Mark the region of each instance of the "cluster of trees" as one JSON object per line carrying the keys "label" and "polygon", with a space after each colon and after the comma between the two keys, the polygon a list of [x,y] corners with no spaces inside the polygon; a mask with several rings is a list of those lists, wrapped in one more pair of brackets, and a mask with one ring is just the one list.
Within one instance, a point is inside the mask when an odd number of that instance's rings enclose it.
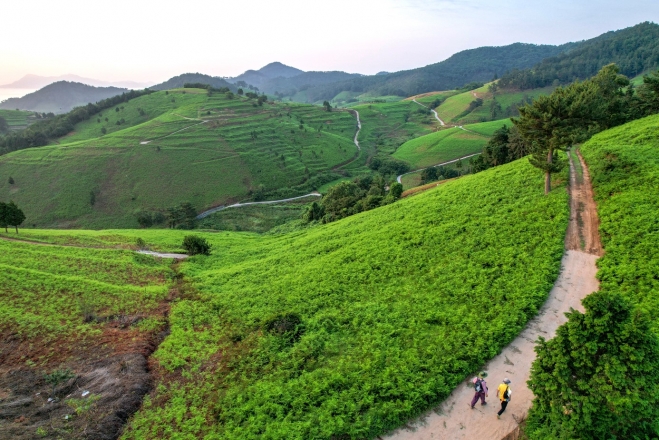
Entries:
{"label": "cluster of trees", "polygon": [[519,159],[528,155],[530,152],[528,144],[522,137],[516,126],[509,127],[504,124],[501,128],[495,131],[492,137],[484,148],[481,155],[471,158],[470,161],[473,172],[478,172]]}
{"label": "cluster of trees", "polygon": [[155,225],[159,225],[166,222],[168,227],[180,229],[193,229],[195,225],[195,221],[197,212],[192,204],[188,202],[183,202],[177,206],[168,208],[165,213],[158,211],[140,211],[135,216],[140,227],[147,228]]}
{"label": "cluster of trees", "polygon": [[589,78],[593,76],[605,65],[614,63],[620,68],[620,72],[626,76],[633,77],[651,69],[656,68],[659,63],[659,25],[652,23],[646,22],[636,26],[615,32],[610,32],[583,43],[574,49],[546,59],[530,69],[524,70],[514,70],[503,75],[499,81],[499,85],[505,88],[530,89],[553,85],[568,84],[576,80]]}
{"label": "cluster of trees", "polygon": [[387,190],[386,180],[380,175],[372,176],[358,177],[352,181],[342,182],[330,188],[319,202],[314,202],[306,208],[303,218],[306,222],[317,221],[328,223],[361,212],[369,210],[392,203],[401,197],[402,191],[402,185],[396,182],[391,184]]}
{"label": "cluster of trees", "polygon": [[512,120],[524,140],[529,146],[530,163],[545,172],[545,193],[551,191],[551,174],[561,171],[566,163],[557,156],[557,151],[564,151],[574,144],[582,142],[598,132],[656,112],[659,107],[659,73],[645,76],[637,94],[628,78],[620,74],[617,66],[612,64],[604,67],[595,77],[585,81],[573,83],[566,87],[558,87],[551,95],[538,97],[532,104],[519,109],[521,118]]}
{"label": "cluster of trees", "polygon": [[3,134],[8,132],[9,130],[9,126],[5,118],[0,116],[0,134]]}
{"label": "cluster of trees", "polygon": [[151,90],[146,89],[144,90],[132,90],[113,97],[102,100],[94,104],[91,103],[81,107],[77,107],[68,113],[36,122],[24,130],[8,134],[0,139],[0,154],[5,154],[9,152],[27,148],[43,146],[48,144],[49,140],[63,136],[73,131],[75,124],[89,119],[104,110],[111,108],[135,98],[153,93]]}
{"label": "cluster of trees", "polygon": [[[430,167],[422,170],[421,175],[421,179],[423,184],[458,177],[461,173],[456,169],[450,168],[448,167],[440,166],[438,167]],[[457,163],[461,166],[461,162]]]}
{"label": "cluster of trees", "polygon": [[18,233],[18,227],[23,223],[26,218],[22,210],[12,201],[8,203],[0,202],[0,227],[5,228],[5,232],[8,232],[8,227],[11,226],[15,227],[16,233]]}
{"label": "cluster of trees", "polygon": [[371,170],[379,172],[382,176],[386,179],[393,176],[397,176],[405,173],[409,171],[410,169],[409,165],[405,162],[389,157],[381,158],[377,157],[373,157],[368,164],[368,166]]}
{"label": "cluster of trees", "polygon": [[209,95],[216,92],[219,93],[227,93],[231,91],[228,87],[224,87],[216,88],[209,84],[196,82],[191,83],[184,83],[183,88],[189,88],[206,89]]}

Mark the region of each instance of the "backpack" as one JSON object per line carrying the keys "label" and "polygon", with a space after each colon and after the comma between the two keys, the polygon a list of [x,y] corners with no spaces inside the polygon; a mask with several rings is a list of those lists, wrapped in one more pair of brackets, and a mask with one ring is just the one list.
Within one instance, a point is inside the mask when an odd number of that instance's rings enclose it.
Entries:
{"label": "backpack", "polygon": [[506,389],[503,395],[505,401],[510,401],[510,391],[509,387],[506,387]]}
{"label": "backpack", "polygon": [[475,383],[474,387],[476,392],[479,393],[483,392],[482,382],[479,378]]}

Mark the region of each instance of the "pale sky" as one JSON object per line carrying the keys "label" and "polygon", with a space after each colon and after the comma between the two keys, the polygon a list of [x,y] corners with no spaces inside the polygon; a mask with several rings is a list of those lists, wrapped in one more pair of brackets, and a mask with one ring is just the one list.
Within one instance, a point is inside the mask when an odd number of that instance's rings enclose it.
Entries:
{"label": "pale sky", "polygon": [[221,76],[235,76],[248,69],[256,69],[272,61],[278,61],[305,70],[339,70],[369,74],[415,68],[438,62],[461,50],[483,46],[498,46],[517,42],[557,44],[591,38],[610,30],[616,30],[646,21],[659,22],[659,0],[653,0],[379,0],[193,0],[177,1],[111,0],[107,1],[49,0],[3,2],[0,28],[0,84],[10,83],[28,73],[50,76],[70,73],[107,81],[130,80],[157,83],[184,72],[198,72]]}

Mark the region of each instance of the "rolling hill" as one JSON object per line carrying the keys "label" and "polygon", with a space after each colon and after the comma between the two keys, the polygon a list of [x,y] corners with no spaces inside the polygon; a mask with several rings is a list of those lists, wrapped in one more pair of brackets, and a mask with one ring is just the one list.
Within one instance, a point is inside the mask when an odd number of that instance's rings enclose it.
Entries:
{"label": "rolling hill", "polygon": [[35,92],[28,94],[21,98],[12,98],[0,103],[0,109],[15,110],[15,109],[39,112],[44,113],[51,113],[59,114],[68,112],[75,107],[81,106],[120,94],[128,90],[114,87],[96,87],[90,86],[80,83],[61,81],[51,84]]}
{"label": "rolling hill", "polygon": [[0,176],[12,176],[15,183],[10,185],[4,177],[0,183],[0,198],[14,200],[25,208],[28,225],[70,227],[136,227],[136,214],[142,211],[164,213],[166,209],[188,201],[199,210],[252,197],[305,194],[340,176],[333,169],[354,159],[357,151],[353,142],[356,122],[354,116],[344,111],[328,112],[319,107],[298,104],[268,103],[258,106],[256,100],[228,96],[199,89],[176,89],[146,95],[130,100],[76,125],[73,133],[48,146],[17,151],[0,157]]}
{"label": "rolling hill", "polygon": [[209,85],[216,88],[228,88],[234,92],[238,89],[222,77],[216,77],[199,73],[186,73],[171,78],[164,82],[150,87],[150,89],[159,91],[178,88],[182,88],[187,83],[199,83]]}
{"label": "rolling hill", "polygon": [[[151,361],[159,382],[123,434],[123,439],[156,438],[165,436],[237,438],[371,438],[383,433],[445,398],[460,381],[515,337],[542,304],[559,270],[568,215],[566,192],[559,189],[544,197],[540,178],[525,160],[450,182],[439,188],[338,222],[288,234],[263,236],[237,233],[202,234],[219,250],[209,257],[195,257],[175,266],[184,282],[179,300],[172,302],[168,334]],[[58,231],[26,230],[21,233],[28,239],[93,246],[126,247],[139,237],[154,249],[176,250],[186,232],[161,230],[123,231]],[[106,273],[106,283],[114,285],[128,284],[131,273],[154,276],[162,266],[147,266],[140,256],[132,262],[123,251],[116,251],[118,261],[107,260],[115,269]],[[68,326],[91,332],[113,322],[84,323],[84,314],[69,305],[47,320],[35,319],[31,331],[38,332],[63,315]],[[62,275],[86,278],[85,269],[108,250],[77,251],[75,262]],[[41,268],[25,251],[4,274],[9,278],[17,270]],[[113,286],[99,294],[97,313],[102,316],[112,311]],[[156,277],[148,286],[147,311],[157,303],[163,290]],[[73,250],[48,247],[30,250],[49,258],[66,258]],[[15,294],[34,295],[32,285],[18,278]],[[127,313],[134,313],[133,287],[126,286]],[[22,302],[13,305],[11,317],[28,308]],[[151,320],[136,329],[161,328]],[[65,285],[69,278],[59,277],[53,290]],[[128,264],[131,272],[117,270]]]}

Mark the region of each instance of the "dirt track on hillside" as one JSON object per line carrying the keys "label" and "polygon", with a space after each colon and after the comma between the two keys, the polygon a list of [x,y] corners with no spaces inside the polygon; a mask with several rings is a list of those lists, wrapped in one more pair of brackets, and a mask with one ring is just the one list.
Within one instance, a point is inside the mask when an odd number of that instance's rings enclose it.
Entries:
{"label": "dirt track on hillside", "polygon": [[[560,274],[545,303],[536,317],[530,321],[520,335],[497,356],[481,368],[488,373],[487,381],[490,391],[487,406],[476,405],[474,409],[470,409],[470,401],[474,394],[473,388],[468,386],[470,377],[460,384],[444,402],[418,419],[411,421],[403,427],[383,437],[390,440],[468,439],[489,440],[516,439],[519,431],[519,422],[525,419],[534,396],[525,383],[529,378],[531,365],[535,357],[535,341],[541,336],[548,339],[554,336],[557,328],[566,321],[564,314],[572,308],[584,311],[580,300],[600,288],[596,276],[596,260],[602,253],[598,230],[599,224],[588,171],[580,155],[583,171],[583,181],[577,180],[573,163],[570,172],[570,200],[571,214],[565,241],[566,251],[562,260]],[[498,421],[496,414],[500,407],[496,394],[496,388],[506,376],[511,380],[512,398],[507,409]]]}

